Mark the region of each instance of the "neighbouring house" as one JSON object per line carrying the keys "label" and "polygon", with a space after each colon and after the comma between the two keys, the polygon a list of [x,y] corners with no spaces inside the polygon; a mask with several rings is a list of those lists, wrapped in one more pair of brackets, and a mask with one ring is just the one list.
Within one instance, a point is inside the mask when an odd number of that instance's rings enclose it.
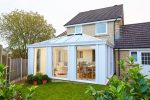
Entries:
{"label": "neighbouring house", "polygon": [[107,84],[109,78],[115,73],[119,76],[120,72],[119,65],[116,63],[121,59],[126,59],[129,55],[133,56],[136,62],[144,66],[143,73],[147,74],[150,64],[150,23],[146,23],[129,25],[124,25],[124,20],[123,5],[115,5],[115,6],[82,12],[78,14],[63,26],[67,27],[66,28],[66,32],[63,32],[62,34],[55,38],[41,42],[28,45],[28,74],[34,74],[39,73],[48,74],[48,76],[54,79],[66,80],[80,82],[100,84]]}

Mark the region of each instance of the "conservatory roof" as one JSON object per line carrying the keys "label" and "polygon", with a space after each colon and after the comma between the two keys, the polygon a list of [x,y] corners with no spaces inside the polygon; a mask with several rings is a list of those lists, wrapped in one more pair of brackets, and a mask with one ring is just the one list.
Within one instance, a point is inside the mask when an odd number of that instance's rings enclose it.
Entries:
{"label": "conservatory roof", "polygon": [[100,44],[107,44],[111,46],[112,46],[112,44],[107,42],[107,41],[102,40],[88,35],[82,34],[71,34],[67,35],[60,37],[55,38],[40,42],[28,45],[27,47],[29,48],[30,47],[40,47],[55,46],[60,46],[75,45],[85,45]]}

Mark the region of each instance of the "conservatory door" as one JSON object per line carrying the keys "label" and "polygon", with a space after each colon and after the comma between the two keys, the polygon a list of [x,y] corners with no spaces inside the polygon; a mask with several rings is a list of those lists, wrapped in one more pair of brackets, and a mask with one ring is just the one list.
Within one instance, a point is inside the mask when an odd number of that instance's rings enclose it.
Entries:
{"label": "conservatory door", "polygon": [[95,79],[95,46],[77,46],[76,55],[77,53],[77,68],[76,66],[77,70],[77,80],[83,80],[94,81]]}
{"label": "conservatory door", "polygon": [[67,78],[68,72],[68,48],[66,47],[53,47],[53,77],[63,78]]}

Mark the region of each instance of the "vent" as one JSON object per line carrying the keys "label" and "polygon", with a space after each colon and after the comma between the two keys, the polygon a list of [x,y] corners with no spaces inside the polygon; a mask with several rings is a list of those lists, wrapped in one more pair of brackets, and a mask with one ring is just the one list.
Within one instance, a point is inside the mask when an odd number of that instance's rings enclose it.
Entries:
{"label": "vent", "polygon": [[69,36],[78,35],[82,35],[84,33],[71,33],[66,36]]}

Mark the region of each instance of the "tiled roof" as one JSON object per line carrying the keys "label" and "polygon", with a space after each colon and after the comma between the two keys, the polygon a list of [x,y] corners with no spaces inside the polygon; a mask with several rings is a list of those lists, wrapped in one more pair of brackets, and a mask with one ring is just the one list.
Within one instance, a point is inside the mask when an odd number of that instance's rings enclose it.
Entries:
{"label": "tiled roof", "polygon": [[64,31],[64,32],[58,35],[57,37],[59,37],[67,35],[67,31]]}
{"label": "tiled roof", "polygon": [[121,36],[119,40],[116,40],[115,44],[115,48],[126,49],[141,48],[150,48],[150,22],[145,22],[147,23],[142,23],[134,24],[126,25],[122,26],[121,31]]}
{"label": "tiled roof", "polygon": [[87,12],[82,12],[77,15],[64,25],[65,26],[77,24],[86,23],[99,21],[112,19],[121,18],[123,17],[123,5],[115,5],[115,6],[103,8],[94,10],[86,11]]}

